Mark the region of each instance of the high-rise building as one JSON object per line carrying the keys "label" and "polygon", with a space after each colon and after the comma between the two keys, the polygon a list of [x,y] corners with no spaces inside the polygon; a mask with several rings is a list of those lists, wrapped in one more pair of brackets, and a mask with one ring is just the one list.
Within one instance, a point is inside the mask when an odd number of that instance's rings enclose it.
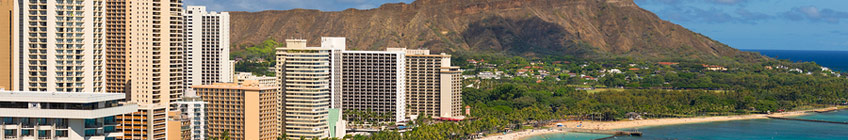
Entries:
{"label": "high-rise building", "polygon": [[183,81],[183,66],[184,28],[182,12],[182,0],[176,0],[165,1],[161,0],[133,0],[127,2],[128,16],[128,29],[126,34],[128,37],[128,66],[130,85],[131,100],[141,104],[154,104],[169,105],[182,97],[184,88]]}
{"label": "high-rise building", "polygon": [[104,88],[105,36],[104,32],[105,22],[105,3],[100,0],[83,1],[79,0],[56,1],[40,0],[18,0],[16,4],[14,27],[14,53],[15,73],[14,79],[18,90],[29,91],[54,91],[77,92],[105,92]]}
{"label": "high-rise building", "polygon": [[189,87],[199,85],[207,85],[215,83],[219,83],[234,82],[229,59],[229,14],[226,12],[216,13],[218,12],[207,12],[205,6],[187,6],[185,13],[185,21],[186,25],[185,32],[185,45],[184,56],[186,67],[184,66],[186,94],[189,95],[194,94],[194,90]]}
{"label": "high-rise building", "polygon": [[0,89],[15,90],[15,86],[13,78],[13,61],[14,63],[13,50],[13,20],[15,17],[13,13],[14,0],[0,0]]}
{"label": "high-rise building", "polygon": [[329,137],[328,118],[328,112],[330,108],[341,108],[341,51],[345,49],[345,38],[323,37],[321,47],[307,47],[306,40],[292,39],[286,40],[287,46],[284,48],[277,48],[277,61],[276,70],[279,87],[283,87],[279,93],[285,99],[279,102],[284,104],[284,114],[282,114],[286,136],[289,138],[296,139],[302,137],[311,139]]}
{"label": "high-rise building", "polygon": [[[342,56],[342,109],[347,113],[345,117],[348,120],[370,121],[383,122],[399,122],[404,120],[406,111],[405,90],[405,68],[405,51],[343,51]],[[361,114],[376,114],[368,116],[356,116]]]}
{"label": "high-rise building", "polygon": [[117,115],[136,111],[137,106],[133,104],[125,104],[120,102],[126,97],[121,93],[84,93],[54,92],[24,91],[0,91],[0,128],[3,128],[4,132],[0,134],[0,138],[20,140],[51,139],[58,140],[66,139],[75,140],[95,140],[112,139],[118,136],[123,136],[122,131],[117,131],[115,126],[120,127],[114,115]]}
{"label": "high-rise building", "polygon": [[[116,17],[124,16],[121,18],[107,18],[111,22],[106,22],[110,28],[120,29],[123,23],[123,32],[117,31],[107,36],[117,36],[114,40],[122,40],[126,44],[121,48],[120,41],[116,41],[115,48],[123,49],[123,53],[117,49],[115,55],[125,54],[123,67],[126,72],[123,77],[118,74],[112,74],[119,83],[121,78],[127,81],[124,87],[130,101],[139,104],[139,111],[117,117],[122,121],[124,136],[117,139],[148,140],[158,140],[167,138],[167,131],[168,113],[177,106],[173,103],[181,99],[185,88],[183,76],[184,58],[184,32],[183,5],[182,0],[108,0],[107,7],[111,10],[106,13]],[[117,64],[121,61],[109,61],[110,64]],[[111,87],[108,89],[120,89],[120,87]]]}
{"label": "high-rise building", "polygon": [[127,67],[127,31],[128,22],[127,15],[127,0],[106,0],[106,63],[106,91],[112,93],[126,93],[126,86],[128,81],[127,74],[128,74]]}
{"label": "high-rise building", "polygon": [[277,87],[262,87],[255,81],[246,81],[241,85],[230,83],[216,83],[212,85],[207,85],[193,86],[197,91],[198,95],[206,102],[207,114],[208,121],[207,133],[209,137],[220,137],[223,133],[228,132],[231,139],[238,140],[275,140],[279,135],[280,129],[278,115],[278,100]]}
{"label": "high-rise building", "polygon": [[429,50],[408,50],[404,48],[388,48],[387,51],[402,51],[406,52],[406,89],[407,115],[427,115],[433,117],[439,117],[459,119],[464,119],[461,115],[461,72],[457,66],[451,66],[451,56],[446,54],[430,54]]}
{"label": "high-rise building", "polygon": [[205,137],[207,127],[206,126],[206,103],[199,97],[187,97],[180,101],[176,102],[178,105],[184,121],[187,121],[183,127],[187,127],[189,129],[188,133],[184,133],[183,135],[189,135],[184,137],[185,139],[190,140],[206,140],[206,135]]}

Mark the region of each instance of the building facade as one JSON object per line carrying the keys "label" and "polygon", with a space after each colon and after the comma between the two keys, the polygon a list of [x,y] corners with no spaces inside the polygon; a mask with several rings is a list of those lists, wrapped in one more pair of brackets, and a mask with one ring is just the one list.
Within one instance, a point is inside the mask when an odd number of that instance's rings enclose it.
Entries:
{"label": "building facade", "polygon": [[104,32],[105,22],[105,3],[101,1],[76,1],[18,0],[13,11],[16,18],[14,22],[14,46],[13,60],[15,73],[13,77],[18,87],[16,89],[26,91],[52,91],[75,92],[105,92],[104,88],[105,36]]}
{"label": "building facade", "polygon": [[[112,34],[108,36],[123,35],[126,43],[124,50],[126,54],[125,65],[126,74],[123,78],[127,81],[124,88],[130,101],[139,104],[139,111],[123,115],[121,117],[124,126],[122,130],[126,135],[117,139],[138,140],[158,140],[167,138],[167,132],[168,112],[176,108],[175,102],[181,99],[184,93],[183,74],[184,61],[183,56],[185,28],[183,13],[183,5],[182,0],[109,0],[106,5],[117,10],[121,8],[113,8],[123,6],[126,22],[107,22],[111,25],[125,23],[123,34]],[[109,11],[113,14],[122,14],[119,12]]]}
{"label": "building facade", "polygon": [[282,115],[285,129],[284,132],[288,138],[295,139],[302,137],[310,139],[315,138],[322,138],[329,137],[328,118],[330,108],[341,108],[341,51],[345,49],[345,38],[330,38],[326,37],[322,39],[321,47],[307,47],[306,40],[292,39],[286,40],[287,46],[284,48],[277,48],[277,60],[276,71],[279,87],[283,87],[279,93],[285,99],[280,101],[284,106]]}
{"label": "building facade", "polygon": [[188,134],[184,133],[185,139],[190,140],[205,140],[207,139],[205,135],[207,127],[206,126],[206,104],[201,98],[197,97],[188,97],[175,103],[179,105],[179,110],[184,121],[187,121],[183,127],[188,127]]}
{"label": "building facade", "polygon": [[13,64],[14,60],[13,53],[13,20],[15,17],[13,13],[14,0],[2,0],[0,3],[0,89],[15,90],[15,86],[13,78]]}
{"label": "building facade", "polygon": [[[378,122],[399,122],[404,120],[406,116],[405,86],[405,52],[401,51],[343,51],[342,56],[342,107],[343,111],[347,112],[345,118],[349,120],[356,120],[369,122],[373,121]],[[376,117],[372,117],[358,116],[364,114],[375,114]]]}
{"label": "building facade", "polygon": [[123,140],[163,140],[167,138],[167,119],[168,121],[167,113],[169,106],[156,104],[149,104],[145,105],[139,105],[137,110],[134,112],[116,116],[116,118],[121,125],[116,128],[125,135],[116,137],[116,139]]}
{"label": "building facade", "polygon": [[458,118],[465,118],[461,116],[461,72],[457,66],[451,66],[451,56],[446,54],[430,54],[429,50],[409,50],[402,48],[388,48],[387,51],[401,51],[406,52],[406,91],[407,115],[425,115],[433,117]]}
{"label": "building facade", "polygon": [[95,140],[112,139],[123,135],[122,131],[115,130],[121,125],[116,121],[115,115],[133,112],[136,111],[137,106],[133,104],[124,104],[120,102],[125,99],[125,95],[121,93],[80,93],[58,92],[10,91],[0,91],[0,127],[4,132],[0,134],[0,138],[9,139],[24,139],[83,140]]}
{"label": "building facade", "polygon": [[182,1],[140,0],[127,1],[127,9],[130,9],[128,15],[129,22],[127,35],[128,37],[128,65],[131,100],[143,104],[152,104],[169,105],[182,97],[184,88],[183,79],[183,68],[184,28],[182,12]]}
{"label": "building facade", "polygon": [[231,139],[236,140],[275,140],[279,135],[280,129],[278,116],[277,112],[279,107],[277,89],[276,87],[263,87],[254,81],[248,81],[244,84],[240,85],[232,83],[218,83],[211,85],[206,85],[194,86],[203,101],[207,102],[207,133],[209,137],[220,137],[223,133],[228,132]]}
{"label": "building facade", "polygon": [[127,76],[127,35],[126,35],[128,23],[127,14],[127,0],[106,0],[106,58],[106,92],[115,93],[126,93],[126,86],[128,81]]}
{"label": "building facade", "polygon": [[226,12],[207,12],[205,6],[187,6],[185,13],[185,39],[184,62],[187,64],[184,70],[186,94],[194,94],[194,90],[189,87],[196,85],[207,85],[215,83],[219,83],[234,82],[232,78],[233,76],[229,59],[229,14]]}

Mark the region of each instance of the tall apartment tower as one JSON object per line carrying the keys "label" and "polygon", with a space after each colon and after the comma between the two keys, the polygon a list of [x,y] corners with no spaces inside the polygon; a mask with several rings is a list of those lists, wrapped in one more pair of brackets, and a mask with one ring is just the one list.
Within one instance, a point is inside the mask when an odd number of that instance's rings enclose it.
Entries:
{"label": "tall apartment tower", "polygon": [[201,98],[206,101],[208,124],[206,131],[209,137],[221,137],[223,133],[228,132],[231,139],[238,140],[275,140],[279,135],[280,129],[278,116],[277,112],[279,107],[278,100],[277,87],[264,87],[259,85],[257,81],[248,81],[240,85],[233,83],[216,83],[212,85],[204,85],[194,86]]}
{"label": "tall apartment tower", "polygon": [[464,118],[461,114],[461,72],[457,66],[451,66],[451,56],[446,54],[430,54],[429,50],[408,50],[404,48],[388,48],[387,51],[402,51],[406,52],[406,86],[407,115],[427,115],[433,117],[438,117],[460,119]]}
{"label": "tall apartment tower", "polygon": [[151,104],[170,105],[181,98],[183,94],[183,68],[184,28],[182,12],[182,0],[132,0],[127,2],[128,16],[129,21],[127,34],[128,38],[128,65],[131,100],[141,104]]}
{"label": "tall apartment tower", "polygon": [[341,107],[341,51],[345,49],[345,38],[323,37],[321,47],[307,47],[306,40],[294,39],[285,40],[287,44],[285,48],[277,48],[277,63],[276,67],[278,82],[282,88],[280,94],[285,98],[281,102],[284,106],[284,114],[280,114],[283,117],[285,132],[288,138],[295,139],[302,137],[310,139],[315,138],[324,138],[330,136],[328,121],[330,108],[337,108]]}
{"label": "tall apartment tower", "polygon": [[[379,122],[398,122],[403,121],[406,116],[405,86],[406,72],[405,51],[343,51],[342,56],[342,108],[346,113],[345,119],[350,120],[358,120],[362,121],[369,120]],[[376,114],[376,117],[363,118],[366,116],[357,116],[357,114]]]}
{"label": "tall apartment tower", "polygon": [[[120,73],[111,73],[116,79],[115,83],[120,83],[121,79],[126,80],[126,85],[114,84],[119,86],[108,88],[118,90],[123,88],[125,93],[129,94],[127,99],[138,104],[139,108],[137,112],[122,115],[118,117],[123,123],[118,129],[124,132],[123,136],[116,139],[149,140],[167,139],[167,131],[168,113],[177,107],[173,103],[181,99],[184,91],[183,77],[184,30],[183,7],[182,0],[107,0],[107,6],[110,10],[106,12],[111,18],[107,18],[109,27],[116,29],[108,35],[116,40],[112,46],[119,49],[113,51],[115,56],[125,55],[124,60],[125,64],[121,65],[121,61],[107,61],[117,67],[123,67],[125,71],[124,76],[120,76]],[[120,60],[120,56],[115,59]]]}
{"label": "tall apartment tower", "polygon": [[13,62],[14,58],[12,54],[13,54],[13,20],[15,17],[13,13],[14,0],[0,0],[0,89],[15,90],[15,86],[13,78]]}
{"label": "tall apartment tower", "polygon": [[186,95],[193,95],[194,91],[190,86],[201,85],[208,85],[221,82],[221,83],[234,82],[229,59],[229,14],[226,12],[216,13],[218,12],[207,12],[205,6],[187,6],[185,13],[185,21],[186,25],[185,32],[185,40],[184,61],[187,65],[184,67],[185,75],[185,79]]}
{"label": "tall apartment tower", "polygon": [[128,80],[127,75],[129,71],[127,71],[127,42],[127,28],[128,24],[127,13],[127,0],[106,0],[106,43],[106,92],[113,93],[126,93],[126,87]]}
{"label": "tall apartment tower", "polygon": [[14,51],[14,83],[18,84],[16,89],[26,91],[53,91],[76,92],[105,92],[104,87],[105,36],[104,32],[105,22],[105,3],[101,0],[67,0],[63,1],[49,0],[16,0],[14,13],[14,28]]}

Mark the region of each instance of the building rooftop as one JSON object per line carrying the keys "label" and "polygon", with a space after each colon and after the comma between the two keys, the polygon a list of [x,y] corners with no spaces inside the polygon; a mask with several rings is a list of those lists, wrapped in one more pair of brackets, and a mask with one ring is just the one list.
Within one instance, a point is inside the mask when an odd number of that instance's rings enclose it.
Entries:
{"label": "building rooftop", "polygon": [[215,89],[230,89],[251,90],[268,90],[277,89],[276,87],[272,87],[262,86],[256,81],[250,80],[246,80],[245,82],[240,85],[236,83],[214,83],[211,85],[202,85],[192,86],[192,88]]}
{"label": "building rooftop", "polygon": [[121,100],[126,98],[125,94],[121,93],[107,93],[85,92],[51,92],[29,91],[0,91],[0,101],[13,102],[36,102],[59,103],[90,103],[106,101]]}
{"label": "building rooftop", "polygon": [[378,54],[403,54],[406,52],[390,51],[371,51],[355,50],[346,50],[342,52],[345,53],[361,53]]}

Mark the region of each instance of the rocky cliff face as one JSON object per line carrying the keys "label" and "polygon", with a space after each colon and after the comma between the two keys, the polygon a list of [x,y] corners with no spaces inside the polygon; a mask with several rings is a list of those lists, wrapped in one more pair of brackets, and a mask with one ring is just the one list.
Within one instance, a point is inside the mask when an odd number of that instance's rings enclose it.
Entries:
{"label": "rocky cliff face", "polygon": [[655,58],[685,57],[692,58],[704,58],[735,57],[747,54],[675,24],[662,20],[652,13],[640,8],[631,0],[418,0],[410,4],[385,4],[378,8],[367,10],[350,9],[336,12],[328,12],[300,9],[280,11],[245,12],[231,12],[231,40],[235,50],[250,44],[257,44],[266,39],[270,38],[280,41],[290,38],[303,38],[309,40],[310,45],[318,46],[320,36],[333,36],[348,37],[348,48],[362,50],[381,50],[387,47],[426,48],[438,52],[506,52],[525,56],[544,55],[572,55],[580,57],[606,56],[610,55]]}

